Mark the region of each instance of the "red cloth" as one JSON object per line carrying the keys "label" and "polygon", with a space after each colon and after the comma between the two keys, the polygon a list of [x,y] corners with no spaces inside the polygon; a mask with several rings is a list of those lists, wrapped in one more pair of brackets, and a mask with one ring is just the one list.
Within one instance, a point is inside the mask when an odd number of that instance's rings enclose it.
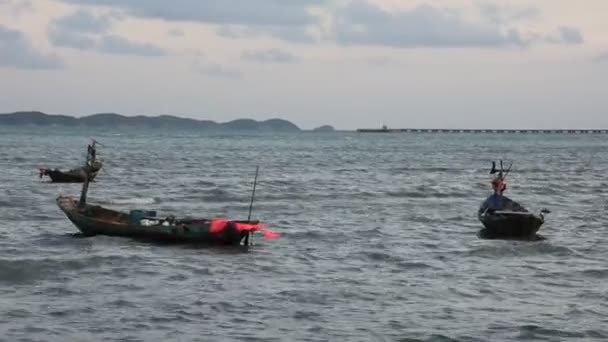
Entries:
{"label": "red cloth", "polygon": [[[265,239],[274,239],[280,237],[279,233],[269,231],[267,226],[263,224],[259,223],[255,224],[250,223],[234,222],[235,229],[240,232],[252,232],[262,230]],[[229,220],[221,218],[211,220],[210,229],[210,233],[219,233],[223,231],[229,225]]]}
{"label": "red cloth", "polygon": [[229,220],[223,219],[214,219],[211,221],[210,228],[210,232],[213,233],[218,233],[222,231],[227,227],[228,221]]}
{"label": "red cloth", "polygon": [[274,239],[280,237],[280,234],[275,232],[272,232],[266,229],[263,230],[264,238],[270,240],[270,239]]}

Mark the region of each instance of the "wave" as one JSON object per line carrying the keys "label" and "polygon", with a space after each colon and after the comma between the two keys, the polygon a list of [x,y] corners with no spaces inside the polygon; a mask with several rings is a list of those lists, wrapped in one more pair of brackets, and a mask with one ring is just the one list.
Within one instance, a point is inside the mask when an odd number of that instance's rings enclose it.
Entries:
{"label": "wave", "polygon": [[0,283],[11,284],[30,284],[34,282],[49,278],[56,278],[62,272],[80,271],[91,268],[95,269],[103,265],[108,264],[114,265],[118,262],[127,261],[132,262],[140,257],[126,256],[90,256],[88,257],[67,259],[55,258],[51,258],[33,259],[29,258],[9,259],[0,259]]}
{"label": "wave", "polygon": [[542,338],[557,338],[555,337],[564,338],[585,338],[586,336],[585,332],[573,331],[569,331],[560,329],[556,329],[546,328],[536,325],[523,325],[519,327],[520,335],[519,333],[518,339],[531,340]]}
{"label": "wave", "polygon": [[133,198],[127,198],[107,199],[103,199],[98,201],[99,204],[116,205],[126,205],[130,204],[139,205],[154,204],[158,204],[162,201],[158,198],[155,197]]}
{"label": "wave", "polygon": [[509,258],[525,256],[544,255],[561,256],[579,256],[581,254],[570,248],[551,244],[544,239],[527,241],[503,240],[489,240],[482,242],[485,244],[468,249],[461,249],[442,252],[447,255],[452,254],[462,256],[490,258]]}
{"label": "wave", "polygon": [[599,269],[588,269],[580,271],[580,273],[584,276],[599,279],[608,279],[608,268],[603,268]]}

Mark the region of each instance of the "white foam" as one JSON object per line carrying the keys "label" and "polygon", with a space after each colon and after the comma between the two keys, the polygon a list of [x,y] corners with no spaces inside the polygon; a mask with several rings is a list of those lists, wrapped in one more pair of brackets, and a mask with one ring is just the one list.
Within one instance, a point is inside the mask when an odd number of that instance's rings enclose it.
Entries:
{"label": "white foam", "polygon": [[127,198],[125,199],[113,199],[109,201],[112,204],[153,204],[157,201],[153,198]]}

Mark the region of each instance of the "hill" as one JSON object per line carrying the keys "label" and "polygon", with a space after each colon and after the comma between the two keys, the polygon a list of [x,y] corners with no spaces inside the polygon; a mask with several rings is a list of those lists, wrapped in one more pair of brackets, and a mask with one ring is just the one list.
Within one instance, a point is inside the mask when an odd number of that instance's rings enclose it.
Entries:
{"label": "hill", "polygon": [[318,132],[335,132],[335,130],[333,126],[328,125],[324,125],[313,129],[313,131]]}
{"label": "hill", "polygon": [[259,131],[270,131],[291,132],[300,131],[299,127],[289,121],[281,119],[273,119],[262,121],[258,121],[250,119],[239,119],[224,123],[219,123],[208,120],[199,120],[165,115],[152,117],[144,116],[125,116],[114,113],[100,113],[78,118],[65,115],[52,115],[35,111],[28,112],[18,112],[6,114],[0,114],[0,125],[12,125],[16,126],[29,125],[43,126],[94,127],[139,127],[162,128],[174,128],[208,130],[236,130]]}

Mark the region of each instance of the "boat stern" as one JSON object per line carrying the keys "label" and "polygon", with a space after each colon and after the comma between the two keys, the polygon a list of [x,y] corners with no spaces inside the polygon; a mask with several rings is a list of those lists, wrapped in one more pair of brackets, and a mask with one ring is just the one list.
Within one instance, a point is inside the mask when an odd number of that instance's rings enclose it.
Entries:
{"label": "boat stern", "polygon": [[531,213],[511,212],[497,213],[480,215],[479,218],[484,227],[480,232],[483,238],[525,238],[535,236],[544,222],[544,218],[541,216],[535,215]]}

